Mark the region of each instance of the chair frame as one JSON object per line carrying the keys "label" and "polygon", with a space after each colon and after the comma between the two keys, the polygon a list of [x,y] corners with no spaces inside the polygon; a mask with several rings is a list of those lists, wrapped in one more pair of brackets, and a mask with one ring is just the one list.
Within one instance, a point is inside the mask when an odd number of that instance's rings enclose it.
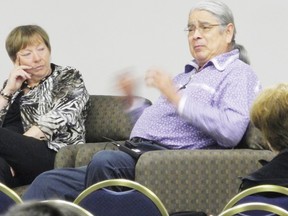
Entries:
{"label": "chair frame", "polygon": [[17,193],[7,186],[2,183],[0,183],[0,191],[2,192],[12,199],[17,204],[23,203],[22,199],[21,198]]}
{"label": "chair frame", "polygon": [[232,198],[226,205],[222,211],[224,211],[232,207],[239,201],[245,197],[253,194],[265,192],[274,192],[286,195],[288,196],[288,188],[282,186],[266,184],[267,185],[261,185],[252,187],[245,190],[239,193]]}
{"label": "chair frame", "polygon": [[288,215],[288,211],[287,211],[284,209],[275,205],[267,204],[268,203],[254,202],[249,202],[251,203],[240,204],[227,209],[218,215],[219,216],[231,216],[243,212],[256,210],[270,212],[270,213],[274,213],[280,216],[286,216]]}
{"label": "chair frame", "polygon": [[161,201],[154,192],[149,189],[146,187],[134,181],[129,180],[125,179],[111,179],[109,180],[105,180],[92,185],[86,189],[80,194],[78,196],[74,201],[74,203],[79,205],[79,204],[86,196],[92,192],[102,188],[114,186],[121,186],[130,188],[138,191],[147,196],[156,206],[160,212],[163,216],[169,216],[169,214],[165,207]]}

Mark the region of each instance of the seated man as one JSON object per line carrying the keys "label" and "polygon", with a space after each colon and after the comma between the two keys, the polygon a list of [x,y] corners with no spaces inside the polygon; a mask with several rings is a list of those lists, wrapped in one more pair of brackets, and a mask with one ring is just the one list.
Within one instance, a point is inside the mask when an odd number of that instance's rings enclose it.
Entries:
{"label": "seated man", "polygon": [[[217,1],[201,1],[190,11],[187,28],[189,45],[191,54],[195,59],[185,66],[185,70],[172,80],[166,73],[157,69],[150,69],[147,74],[146,81],[148,85],[159,89],[162,95],[153,105],[145,109],[133,128],[130,138],[141,143],[159,143],[170,149],[223,149],[235,147],[241,139],[250,121],[249,114],[250,107],[260,88],[258,78],[249,65],[243,47],[235,43],[235,25],[231,10],[224,4]],[[71,169],[61,169],[51,171],[39,176],[24,195],[23,199],[37,199],[60,198],[72,200],[86,187],[103,180],[114,178],[124,178],[134,180],[136,159],[122,151],[110,151],[106,150],[96,153],[87,168],[83,167]],[[133,85],[130,81],[124,78],[121,83],[125,92],[128,96],[132,96]],[[130,112],[139,113],[140,108]],[[129,102],[134,107],[133,102]]]}

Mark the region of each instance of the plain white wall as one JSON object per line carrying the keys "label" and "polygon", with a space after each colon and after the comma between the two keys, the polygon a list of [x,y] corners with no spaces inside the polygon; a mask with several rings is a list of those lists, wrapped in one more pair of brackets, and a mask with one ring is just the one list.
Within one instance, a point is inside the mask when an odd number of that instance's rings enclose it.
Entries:
{"label": "plain white wall", "polygon": [[[1,61],[0,68],[1,73],[0,84],[6,79],[13,66],[6,53],[5,46],[5,40],[7,35],[15,26],[27,24],[37,24],[43,27],[49,34],[52,47],[52,62],[57,64],[74,66],[82,72],[87,87],[90,94],[120,94],[115,87],[115,79],[120,70],[129,67],[140,78],[144,77],[145,70],[152,66],[157,66],[163,68],[173,76],[182,71],[185,63],[189,62],[192,58],[189,52],[187,38],[183,30],[187,23],[189,10],[196,0],[79,0],[52,0],[48,1],[34,0],[1,0],[0,7],[0,57]],[[232,9],[237,29],[236,41],[244,45],[248,51],[253,67],[265,87],[281,82],[288,81],[288,70],[286,71],[288,45],[287,41],[288,37],[287,25],[288,15],[288,1],[282,0],[222,0]],[[141,79],[137,94],[144,96],[154,101],[159,95],[158,90],[146,88]]]}

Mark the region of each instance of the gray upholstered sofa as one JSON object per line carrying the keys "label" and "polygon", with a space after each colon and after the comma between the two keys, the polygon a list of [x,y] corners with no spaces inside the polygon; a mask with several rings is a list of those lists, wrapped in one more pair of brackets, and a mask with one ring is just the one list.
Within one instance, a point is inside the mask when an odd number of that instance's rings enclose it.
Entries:
{"label": "gray upholstered sofa", "polygon": [[[263,159],[270,160],[274,155],[271,151],[265,150],[244,149],[218,150],[165,150],[148,152],[142,155],[139,160],[136,167],[136,181],[146,186],[157,194],[170,213],[178,211],[187,211],[191,210],[202,211],[216,215],[224,207],[228,200],[237,193],[241,181],[239,177],[244,176],[260,167],[258,160]],[[85,165],[89,162],[94,153],[103,149],[114,149],[117,147],[106,141],[104,137],[108,137],[118,141],[123,141],[128,139],[132,126],[128,118],[123,111],[122,103],[123,97],[119,96],[91,96],[91,106],[86,124],[87,134],[87,144],[62,148],[56,155],[55,168],[66,167],[75,167]],[[17,188],[16,191],[24,191]]]}

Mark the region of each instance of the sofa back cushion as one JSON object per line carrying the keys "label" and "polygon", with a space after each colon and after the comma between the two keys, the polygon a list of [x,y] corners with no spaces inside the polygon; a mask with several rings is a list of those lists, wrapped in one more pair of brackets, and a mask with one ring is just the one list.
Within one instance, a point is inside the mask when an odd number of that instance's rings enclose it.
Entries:
{"label": "sofa back cushion", "polygon": [[[85,123],[86,131],[86,143],[97,142],[101,142],[108,141],[102,137],[107,137],[116,140],[124,140],[128,139],[133,126],[128,115],[124,111],[123,102],[125,98],[124,96],[100,95],[90,95],[90,107],[88,110],[88,115]],[[147,99],[145,99],[146,103],[151,104],[151,102]]]}
{"label": "sofa back cushion", "polygon": [[269,150],[269,147],[265,138],[262,132],[257,128],[256,128],[252,122],[250,122],[245,133],[242,138],[240,142],[236,147],[237,148],[251,149],[260,150]]}

